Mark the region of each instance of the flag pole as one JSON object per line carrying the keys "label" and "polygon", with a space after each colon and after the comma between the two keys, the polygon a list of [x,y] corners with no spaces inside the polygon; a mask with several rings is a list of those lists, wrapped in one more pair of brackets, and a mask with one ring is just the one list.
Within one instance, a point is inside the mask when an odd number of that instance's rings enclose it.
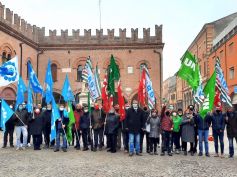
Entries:
{"label": "flag pole", "polygon": [[25,127],[26,125],[18,115],[14,112],[14,113],[16,116]]}
{"label": "flag pole", "polygon": [[68,140],[66,135],[65,128],[63,126],[62,120],[61,121],[60,120],[62,127],[66,141],[67,145],[68,150],[69,149],[69,145]]}

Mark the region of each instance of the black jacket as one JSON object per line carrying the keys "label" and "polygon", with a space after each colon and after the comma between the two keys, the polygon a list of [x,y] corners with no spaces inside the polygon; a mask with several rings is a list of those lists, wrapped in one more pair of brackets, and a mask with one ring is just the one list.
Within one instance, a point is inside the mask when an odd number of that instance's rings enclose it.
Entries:
{"label": "black jacket", "polygon": [[42,113],[38,114],[34,114],[34,118],[32,113],[32,116],[30,116],[29,123],[29,131],[30,135],[40,135],[42,134],[43,126],[43,117]]}
{"label": "black jacket", "polygon": [[12,117],[5,123],[6,130],[7,129],[11,130],[14,129],[15,124],[14,115],[10,116]]}
{"label": "black jacket", "polygon": [[85,113],[83,113],[83,114],[80,118],[80,128],[83,129],[89,129],[90,125],[90,121],[89,112]]}
{"label": "black jacket", "polygon": [[129,133],[135,133],[133,134],[140,133],[142,128],[146,129],[145,128],[145,124],[144,111],[142,109],[138,108],[136,112],[133,108],[129,108],[127,112],[125,122],[125,126]]}
{"label": "black jacket", "polygon": [[[18,110],[15,112],[17,115],[18,116],[14,115],[14,120],[16,121],[15,125],[18,126],[23,126],[25,125],[23,124],[28,125],[29,118],[30,114],[24,109],[20,111]],[[20,117],[21,120],[19,120]]]}
{"label": "black jacket", "polygon": [[228,118],[227,122],[226,120],[227,128],[227,137],[234,138],[232,137],[237,137],[237,113],[236,111],[234,112],[227,112],[226,115]]}
{"label": "black jacket", "polygon": [[220,130],[224,131],[225,127],[225,118],[223,114],[222,113],[222,112],[218,113],[213,113],[213,115],[211,115],[211,119],[212,127],[213,130],[220,131]]}
{"label": "black jacket", "polygon": [[65,128],[64,129],[66,133],[67,131],[67,127],[69,123],[69,118],[68,117],[64,117],[64,113],[63,112],[65,111],[61,111],[59,112],[60,114],[61,121],[60,121],[57,119],[55,123],[56,127],[56,131],[60,130],[64,130],[62,129],[62,124],[66,125],[65,126]]}
{"label": "black jacket", "polygon": [[107,134],[117,134],[117,132],[119,125],[119,116],[114,113],[112,114],[113,113],[109,113],[106,121],[106,126]]}
{"label": "black jacket", "polygon": [[47,110],[42,113],[43,119],[43,129],[51,129],[51,120],[52,110]]}

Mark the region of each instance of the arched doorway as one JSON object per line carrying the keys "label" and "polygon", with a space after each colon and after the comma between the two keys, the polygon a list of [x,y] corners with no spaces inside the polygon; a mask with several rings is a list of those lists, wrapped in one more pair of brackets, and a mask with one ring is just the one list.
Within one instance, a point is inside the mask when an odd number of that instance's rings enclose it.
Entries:
{"label": "arched doorway", "polygon": [[7,87],[3,89],[0,95],[1,98],[5,100],[7,100],[5,101],[9,104],[14,104],[16,99],[16,94],[15,90],[10,87]]}

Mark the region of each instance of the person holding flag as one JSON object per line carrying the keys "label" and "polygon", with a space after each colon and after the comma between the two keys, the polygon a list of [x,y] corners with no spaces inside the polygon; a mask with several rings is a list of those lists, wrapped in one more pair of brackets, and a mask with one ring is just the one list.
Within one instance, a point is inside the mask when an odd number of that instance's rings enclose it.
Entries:
{"label": "person holding flag", "polygon": [[89,150],[88,145],[88,137],[90,129],[90,120],[88,107],[84,107],[83,112],[82,110],[82,114],[80,118],[80,129],[82,133],[83,147],[83,151],[85,151]]}
{"label": "person holding flag", "polygon": [[[49,148],[50,144],[50,140],[51,126],[51,122],[52,110],[52,106],[51,104],[47,104],[46,111],[42,112],[43,116],[43,131],[44,137],[45,147],[43,148],[47,148],[45,149]],[[53,143],[51,143],[51,148],[53,145]]]}
{"label": "person holding flag", "polygon": [[56,146],[54,150],[54,152],[55,152],[59,151],[60,147],[60,136],[62,136],[63,142],[62,148],[63,152],[67,152],[67,140],[66,136],[67,126],[69,122],[69,120],[68,113],[64,107],[64,104],[61,104],[59,110],[60,118],[56,120]]}

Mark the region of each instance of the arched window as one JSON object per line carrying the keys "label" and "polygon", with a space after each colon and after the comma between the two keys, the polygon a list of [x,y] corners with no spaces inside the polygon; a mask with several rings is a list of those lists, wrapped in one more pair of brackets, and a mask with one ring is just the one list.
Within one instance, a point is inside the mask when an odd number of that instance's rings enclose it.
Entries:
{"label": "arched window", "polygon": [[7,56],[7,60],[10,60],[11,58],[11,54],[8,54]]}
{"label": "arched window", "polygon": [[57,80],[57,65],[53,63],[52,65],[51,63],[51,70],[53,82],[56,82]]}
{"label": "arched window", "polygon": [[77,69],[77,80],[78,82],[82,82],[82,76],[83,66],[81,65],[79,65]]}
{"label": "arched window", "polygon": [[141,63],[140,66],[140,70],[141,72],[144,67],[148,68],[146,63]]}
{"label": "arched window", "polygon": [[6,52],[3,52],[2,55],[2,64],[6,62],[7,60],[6,56]]}
{"label": "arched window", "polygon": [[28,63],[32,64],[31,63],[30,59],[29,61],[28,59],[26,66],[27,74],[26,78],[28,79],[28,73],[29,75],[28,70]]}

